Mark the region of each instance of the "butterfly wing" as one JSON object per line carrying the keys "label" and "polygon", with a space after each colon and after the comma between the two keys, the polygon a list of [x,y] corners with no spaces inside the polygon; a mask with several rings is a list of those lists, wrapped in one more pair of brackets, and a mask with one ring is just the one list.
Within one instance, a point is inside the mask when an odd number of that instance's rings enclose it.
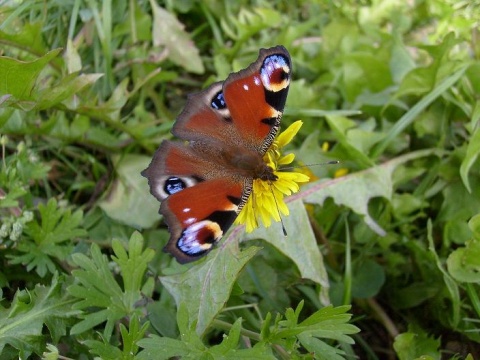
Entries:
{"label": "butterfly wing", "polygon": [[289,88],[291,73],[291,60],[288,52],[282,45],[269,49],[261,49],[257,60],[246,69],[230,75],[223,86],[223,93],[228,111],[236,126],[237,131],[246,146],[263,154],[267,151],[273,141],[275,136],[278,131]]}
{"label": "butterfly wing", "polygon": [[[188,146],[165,140],[157,151],[150,165],[142,174],[148,178],[151,193],[161,201],[160,213],[163,214],[171,235],[164,250],[174,255],[180,263],[193,261],[206,254],[229,228],[250,195],[253,179],[252,171],[271,144],[278,130],[290,82],[291,64],[288,52],[284,47],[279,46],[269,49],[261,49],[257,60],[246,69],[230,75],[224,83],[219,82],[196,94],[190,96],[185,107],[172,128],[172,133],[179,138],[190,142]],[[241,166],[235,170],[231,166],[245,161],[255,166]]]}
{"label": "butterfly wing", "polygon": [[291,61],[288,51],[281,45],[270,49],[261,49],[257,60],[247,68],[239,72],[230,74],[224,83],[220,82],[213,84],[206,89],[189,97],[185,108],[178,118],[172,130],[173,134],[179,138],[191,141],[208,141],[250,149],[264,154],[271,144],[279,128],[280,121],[286,101],[291,75]]}
{"label": "butterfly wing", "polygon": [[181,264],[196,260],[210,251],[214,244],[218,242],[232,224],[236,217],[246,188],[252,188],[247,184],[249,180],[233,176],[227,172],[218,164],[201,155],[191,147],[177,142],[164,141],[156,152],[150,166],[141,174],[147,177],[152,195],[162,201],[160,211],[169,227],[170,239],[163,250],[172,254]]}

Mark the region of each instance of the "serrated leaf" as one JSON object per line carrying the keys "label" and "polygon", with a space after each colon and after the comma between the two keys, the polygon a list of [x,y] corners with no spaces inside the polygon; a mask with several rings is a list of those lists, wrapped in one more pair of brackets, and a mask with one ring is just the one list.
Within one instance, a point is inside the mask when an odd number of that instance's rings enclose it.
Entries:
{"label": "serrated leaf", "polygon": [[38,274],[43,277],[49,272],[52,273],[57,269],[53,259],[64,260],[69,256],[73,249],[73,244],[72,240],[86,235],[86,231],[80,227],[83,217],[83,213],[80,209],[72,214],[70,210],[65,210],[58,207],[56,200],[52,197],[46,205],[39,204],[40,221],[32,221],[28,223],[25,229],[25,233],[31,237],[34,241],[24,241],[18,244],[18,249],[23,255],[12,256],[10,260],[12,264],[22,264],[26,265],[28,271],[35,269]]}
{"label": "serrated leaf", "polygon": [[[0,353],[7,344],[23,352],[28,356],[31,352],[36,352],[39,356],[41,353],[41,345],[43,345],[44,337],[42,330],[46,324],[51,333],[53,338],[58,341],[59,336],[66,334],[66,319],[71,317],[76,313],[71,309],[71,305],[75,300],[68,297],[62,287],[61,279],[56,275],[52,278],[52,284],[48,287],[38,284],[32,292],[18,290],[9,309],[0,308]],[[52,325],[53,323],[57,327],[53,332]]]}
{"label": "serrated leaf", "polygon": [[58,208],[57,201],[53,198],[48,201],[47,205],[39,204],[38,208],[41,216],[41,223],[33,222],[29,231],[30,234],[37,244],[43,244],[47,243],[52,244],[58,244],[66,241],[70,241],[74,238],[86,235],[86,231],[79,227],[83,218],[83,213],[80,209],[72,214],[70,210],[65,210]]}
{"label": "serrated leaf", "polygon": [[[308,350],[315,353],[315,358],[326,359],[330,356],[334,359],[342,359],[343,351],[337,349],[332,346],[326,344],[322,339],[334,340],[348,344],[354,344],[353,339],[348,335],[358,333],[359,329],[355,326],[348,323],[351,318],[351,314],[347,313],[351,306],[342,306],[336,307],[330,306],[320,309],[306,319],[302,323],[297,323],[303,306],[303,301],[300,302],[295,311],[291,308],[286,310],[285,316],[286,320],[281,320],[281,316],[278,314],[274,325],[265,331],[265,323],[260,334],[262,335],[260,344],[265,343],[282,344],[282,347],[289,343],[291,348],[296,348],[295,341],[297,340]],[[270,324],[271,315],[267,314],[265,322],[266,324]],[[324,352],[316,354],[319,349]]]}
{"label": "serrated leaf", "polygon": [[[180,357],[184,359],[237,359],[275,359],[269,348],[263,344],[258,344],[251,348],[238,350],[242,319],[237,319],[230,330],[228,335],[224,335],[222,342],[209,348],[204,345],[195,330],[194,324],[190,321],[186,305],[183,302],[179,307],[177,314],[177,320],[179,324],[181,336],[180,340],[162,337],[154,335],[147,339],[142,339],[138,343],[144,350],[137,356],[138,360],[156,360],[169,359],[175,357]],[[163,349],[159,353],[158,349]]]}
{"label": "serrated leaf", "polygon": [[182,341],[165,337],[160,337],[152,334],[150,338],[140,340],[138,345],[145,349],[141,351],[137,357],[138,360],[166,360],[175,357],[179,357],[183,359],[192,359],[199,358],[203,352],[202,350],[194,349],[189,348],[187,344]]}
{"label": "serrated leaf", "polygon": [[303,333],[298,335],[298,338],[303,347],[310,352],[315,354],[315,359],[322,360],[345,360],[345,352],[339,348],[330,345],[321,340],[310,333]]}
{"label": "serrated leaf", "polygon": [[347,335],[356,333],[360,330],[357,327],[347,323],[351,318],[351,314],[345,313],[351,308],[348,306],[342,306],[336,307],[328,306],[317,311],[300,324],[296,324],[280,321],[278,324],[285,328],[278,329],[274,336],[270,340],[296,336],[303,333],[307,333],[316,337],[328,339],[332,339],[346,343],[353,343],[353,340]]}
{"label": "serrated leaf", "polygon": [[[200,358],[206,349],[195,329],[194,321],[191,320],[187,306],[185,302],[182,302],[177,305],[177,322],[181,339],[179,340],[165,337],[161,337],[154,335],[147,339],[140,340],[138,344],[144,349],[139,355],[139,360],[156,359],[167,359],[180,356],[183,359],[191,359]],[[162,349],[161,355],[158,353],[158,349]]]}
{"label": "serrated leaf", "polygon": [[149,1],[153,11],[153,23],[152,36],[154,46],[165,46],[168,51],[168,55],[170,60],[186,69],[188,71],[200,74],[204,73],[204,67],[197,48],[191,39],[189,34],[184,29],[184,25],[178,21],[176,17],[158,5],[154,0]]}
{"label": "serrated leaf", "polygon": [[212,251],[206,259],[198,263],[186,271],[178,274],[160,277],[161,282],[174,298],[178,308],[180,303],[185,302],[188,304],[188,309],[189,319],[197,319],[196,330],[198,334],[203,334],[204,332],[224,306],[228,299],[234,283],[237,278],[239,273],[245,265],[255,254],[260,249],[252,246],[241,252],[238,247],[238,239],[240,230],[237,228],[232,231],[230,236],[224,240],[216,250]]}
{"label": "serrated leaf", "polygon": [[222,343],[212,347],[211,350],[212,354],[223,355],[223,356],[227,355],[229,351],[237,348],[239,341],[242,322],[242,318],[238,318],[235,322],[230,329],[229,334],[224,336]]}
{"label": "serrated leaf", "polygon": [[142,327],[140,328],[139,318],[134,315],[129,324],[129,328],[128,330],[124,324],[120,324],[120,332],[122,336],[122,346],[121,350],[118,346],[111,344],[103,338],[103,342],[95,340],[85,340],[84,344],[90,348],[90,352],[99,356],[104,360],[114,360],[121,359],[125,360],[132,359],[130,360],[136,359],[135,355],[137,354],[138,350],[137,342],[142,339],[149,326],[148,322],[144,323]]}
{"label": "serrated leaf", "polygon": [[112,246],[114,252],[116,256],[112,256],[112,259],[119,265],[123,278],[123,287],[126,295],[132,297],[130,304],[130,306],[134,306],[134,303],[137,299],[140,289],[142,289],[143,279],[144,275],[147,270],[148,264],[154,257],[154,253],[153,249],[147,249],[143,250],[143,239],[139,233],[135,231],[132,235],[128,244],[128,254],[119,241],[113,241]]}
{"label": "serrated leaf", "polygon": [[[148,262],[154,257],[153,249],[148,249],[142,252],[143,244],[143,237],[136,231],[129,240],[129,251],[128,255],[118,242],[114,240],[113,248],[116,256],[115,260],[120,267],[120,272],[123,278],[124,290],[118,284],[111,271],[107,257],[101,253],[98,245],[93,244],[91,250],[91,259],[84,255],[79,253],[73,255],[73,262],[82,269],[71,271],[78,283],[68,287],[67,291],[73,296],[82,300],[76,303],[74,308],[84,310],[83,320],[72,327],[71,334],[81,333],[101,323],[106,322],[103,336],[108,342],[113,331],[116,322],[123,317],[132,315],[136,312],[135,303],[142,299],[141,289],[142,285],[141,280],[146,270]],[[88,308],[100,309],[94,312],[86,313]]]}

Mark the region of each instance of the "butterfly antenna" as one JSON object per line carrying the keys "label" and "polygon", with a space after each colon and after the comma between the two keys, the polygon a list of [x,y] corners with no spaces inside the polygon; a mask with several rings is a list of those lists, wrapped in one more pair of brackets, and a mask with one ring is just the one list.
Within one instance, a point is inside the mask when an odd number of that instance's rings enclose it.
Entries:
{"label": "butterfly antenna", "polygon": [[272,193],[272,195],[274,199],[278,215],[279,215],[280,220],[282,228],[283,233],[285,237],[287,236],[287,232],[284,224],[283,219],[280,212],[277,200],[273,191],[272,183],[270,183],[270,189]]}
{"label": "butterfly antenna", "polygon": [[290,170],[296,168],[300,168],[316,166],[327,165],[333,165],[338,164],[341,162],[337,160],[333,160],[327,162],[317,163],[302,165],[293,166],[287,167],[282,167],[281,170]]}

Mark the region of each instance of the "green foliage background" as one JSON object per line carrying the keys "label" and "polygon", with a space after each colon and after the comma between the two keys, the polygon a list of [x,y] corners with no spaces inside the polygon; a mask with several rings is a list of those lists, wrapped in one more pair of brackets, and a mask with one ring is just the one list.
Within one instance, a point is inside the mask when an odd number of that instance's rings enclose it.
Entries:
{"label": "green foliage background", "polygon": [[[176,356],[187,359],[384,359],[447,359],[480,358],[480,176],[480,99],[479,26],[480,4],[476,1],[431,0],[415,1],[188,1],[123,0],[11,1],[0,1],[0,131],[1,135],[0,224],[0,354],[2,359],[30,358],[59,359],[166,359]],[[285,239],[277,225],[246,235],[236,227],[208,257],[184,267],[160,251],[169,235],[158,214],[159,203],[149,194],[146,182],[140,175],[161,140],[172,137],[169,131],[188,94],[247,66],[256,59],[259,48],[283,44],[292,54],[294,74],[282,126],[301,118],[305,122],[291,149],[304,164],[340,159],[342,165],[311,167],[315,180],[289,199],[290,216],[284,219],[289,237]]]}

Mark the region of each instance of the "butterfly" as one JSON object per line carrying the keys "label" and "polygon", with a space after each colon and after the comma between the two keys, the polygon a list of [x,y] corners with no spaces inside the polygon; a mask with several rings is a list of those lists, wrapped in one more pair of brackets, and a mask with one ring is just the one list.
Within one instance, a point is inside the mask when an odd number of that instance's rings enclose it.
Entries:
{"label": "butterfly", "polygon": [[265,164],[263,157],[271,145],[278,131],[289,88],[292,69],[290,55],[282,45],[266,49],[260,49],[257,60],[241,71],[230,74],[224,82],[217,82],[200,92],[189,96],[185,107],[173,125],[172,132],[182,142],[164,140],[156,151],[150,164],[141,174],[148,179],[151,194],[161,201],[160,211],[169,229],[170,237],[164,251],[170,253],[182,264],[194,261],[207,254],[228,230],[247,201],[252,191],[253,179],[260,179],[273,182],[277,179],[272,168]]}

